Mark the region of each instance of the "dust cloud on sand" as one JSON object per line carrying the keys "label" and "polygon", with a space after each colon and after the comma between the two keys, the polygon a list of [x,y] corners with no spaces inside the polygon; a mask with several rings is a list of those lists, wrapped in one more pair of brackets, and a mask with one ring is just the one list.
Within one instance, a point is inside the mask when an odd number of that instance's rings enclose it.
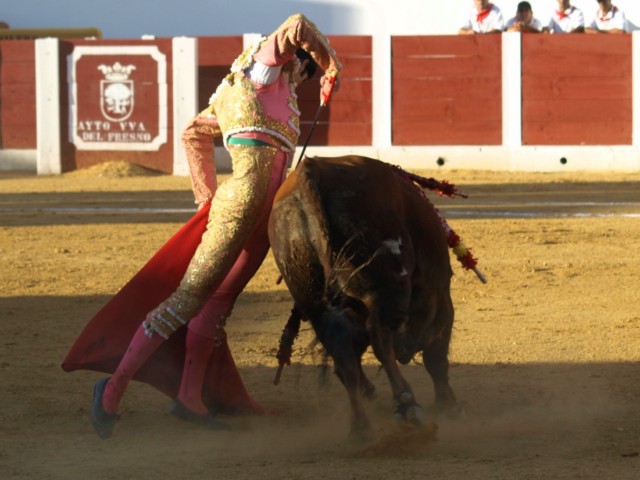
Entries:
{"label": "dust cloud on sand", "polygon": [[419,362],[401,368],[428,414],[428,428],[415,429],[393,423],[388,383],[371,352],[365,354],[365,370],[377,389],[377,397],[366,405],[377,438],[371,444],[355,445],[348,442],[349,408],[344,388],[330,371],[326,376],[309,326],[305,323],[296,342],[291,366],[285,368],[280,385],[273,386],[279,337],[292,304],[270,256],[240,298],[227,325],[229,343],[248,390],[272,413],[264,416],[225,416],[235,429],[229,432],[207,432],[173,418],[168,412],[170,399],[144,384],[133,383],[122,405],[121,418],[111,439],[103,442],[94,433],[89,420],[92,384],[104,375],[96,372],[63,372],[59,365],[82,327],[108,300],[195,211],[188,178],[174,178],[119,163],[53,177],[0,172],[0,316],[2,323],[0,358],[0,471],[6,479],[168,478],[301,479],[439,478],[444,479],[636,479],[640,470],[640,248],[640,174],[519,174],[449,171],[420,172],[456,184],[470,196],[467,200],[432,199],[477,257],[488,282],[485,286],[453,260],[454,275],[452,289],[457,316],[451,346],[451,384],[467,413],[455,421],[430,415],[434,389]]}

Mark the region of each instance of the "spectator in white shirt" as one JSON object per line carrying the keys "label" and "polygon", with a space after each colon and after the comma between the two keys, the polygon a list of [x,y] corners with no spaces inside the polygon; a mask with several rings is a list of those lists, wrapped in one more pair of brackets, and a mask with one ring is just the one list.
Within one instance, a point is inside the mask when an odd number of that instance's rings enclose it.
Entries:
{"label": "spectator in white shirt", "polygon": [[504,29],[504,20],[500,9],[487,0],[474,0],[474,5],[471,10],[468,17],[459,32],[461,34],[501,33]]}
{"label": "spectator in white shirt", "polygon": [[558,8],[551,17],[548,28],[550,33],[583,33],[585,25],[583,12],[570,4],[570,0],[558,0]]}
{"label": "spectator in white shirt", "polygon": [[627,32],[627,24],[625,14],[619,8],[612,4],[611,0],[597,0],[599,4],[594,20],[586,27],[585,32],[588,33],[605,33],[618,34]]}
{"label": "spectator in white shirt", "polygon": [[506,23],[506,30],[511,32],[532,33],[540,33],[543,29],[542,23],[534,17],[531,5],[528,1],[521,1],[517,7],[516,15]]}

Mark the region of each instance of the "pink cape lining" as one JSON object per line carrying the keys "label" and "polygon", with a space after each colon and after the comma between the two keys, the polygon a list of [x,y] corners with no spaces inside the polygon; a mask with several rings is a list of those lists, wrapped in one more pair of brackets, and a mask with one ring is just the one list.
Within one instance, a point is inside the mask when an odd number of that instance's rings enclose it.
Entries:
{"label": "pink cape lining", "polygon": [[[74,343],[61,365],[64,371],[86,370],[113,373],[127,348],[133,335],[145,318],[146,314],[175,291],[182,278],[206,228],[210,204],[207,204],[192,217],[102,309],[90,320]],[[266,413],[264,409],[246,390],[232,356],[225,337],[220,346],[216,347],[210,361],[203,390],[203,399],[209,408],[226,412]],[[171,398],[175,398],[178,392],[184,363],[186,327],[182,327],[163,343],[136,374],[133,379],[149,384]]]}

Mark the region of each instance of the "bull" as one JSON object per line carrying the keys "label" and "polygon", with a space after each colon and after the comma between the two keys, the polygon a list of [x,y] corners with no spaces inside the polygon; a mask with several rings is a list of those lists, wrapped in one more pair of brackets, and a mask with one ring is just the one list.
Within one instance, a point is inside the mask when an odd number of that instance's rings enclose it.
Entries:
{"label": "bull", "polygon": [[395,416],[417,425],[425,425],[425,415],[397,363],[406,364],[420,352],[424,365],[433,382],[436,411],[459,414],[462,410],[449,383],[448,353],[454,319],[454,309],[450,293],[452,270],[449,258],[447,234],[437,211],[421,190],[394,167],[381,161],[360,156],[330,158],[305,158],[287,179],[276,196],[269,222],[269,236],[275,261],[294,300],[294,310],[302,319],[310,321],[318,339],[333,361],[335,373],[347,390],[351,408],[350,438],[367,439],[374,435],[363,405],[363,398],[374,396],[375,388],[363,371],[361,356],[370,345],[390,381]]}

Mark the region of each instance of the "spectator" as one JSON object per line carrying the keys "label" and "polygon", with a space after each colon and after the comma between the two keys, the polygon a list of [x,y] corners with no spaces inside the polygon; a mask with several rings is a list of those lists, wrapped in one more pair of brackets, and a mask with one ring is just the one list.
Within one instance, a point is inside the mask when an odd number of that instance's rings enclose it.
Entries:
{"label": "spectator", "polygon": [[511,32],[532,33],[540,33],[543,29],[542,23],[534,17],[531,5],[528,1],[521,1],[517,7],[516,15],[506,23],[506,30]]}
{"label": "spectator", "polygon": [[583,12],[570,4],[570,0],[558,0],[558,8],[554,13],[549,22],[548,29],[550,33],[584,33],[584,27],[585,25]]}
{"label": "spectator", "polygon": [[618,8],[612,4],[611,0],[597,0],[599,4],[594,20],[585,29],[585,33],[606,33],[615,34],[626,33],[628,30],[625,14]]}
{"label": "spectator", "polygon": [[474,0],[474,5],[469,14],[463,27],[459,29],[459,34],[494,33],[501,33],[504,29],[504,20],[501,10],[487,0]]}

